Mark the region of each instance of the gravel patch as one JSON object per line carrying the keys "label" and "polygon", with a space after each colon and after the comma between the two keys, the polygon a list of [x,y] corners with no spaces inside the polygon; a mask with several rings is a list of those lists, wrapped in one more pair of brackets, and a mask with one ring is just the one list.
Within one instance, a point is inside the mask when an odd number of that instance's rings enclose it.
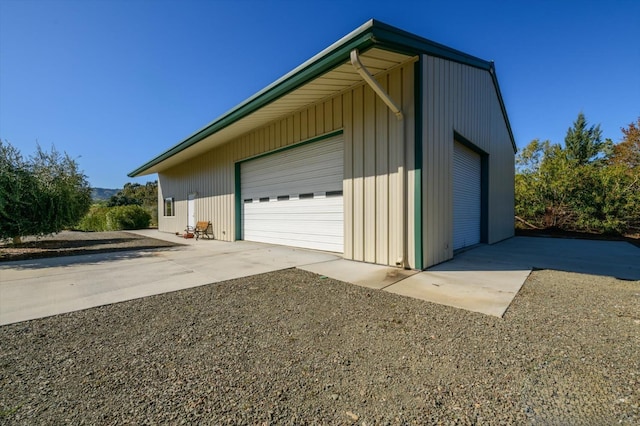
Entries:
{"label": "gravel patch", "polygon": [[63,231],[55,235],[40,237],[25,237],[22,243],[18,244],[0,241],[0,262],[78,255],[135,250],[144,250],[173,247],[179,244],[169,242],[143,236],[123,231],[97,232]]}
{"label": "gravel patch", "polygon": [[144,424],[154,423],[269,424],[640,424],[640,282],[545,270],[533,272],[503,319],[478,314],[343,283],[300,270],[290,269],[7,326],[0,327],[0,424]]}

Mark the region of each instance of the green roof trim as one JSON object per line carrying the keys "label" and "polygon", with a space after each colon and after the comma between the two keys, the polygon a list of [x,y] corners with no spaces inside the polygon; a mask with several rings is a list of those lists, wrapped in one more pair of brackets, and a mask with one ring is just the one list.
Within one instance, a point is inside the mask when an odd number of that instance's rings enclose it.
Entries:
{"label": "green roof trim", "polygon": [[485,70],[491,73],[503,112],[514,150],[516,146],[495,75],[493,63],[483,60],[372,19],[276,81],[171,148],[128,174],[129,177],[136,177],[167,159],[254,112],[294,90],[348,61],[351,50],[357,48],[361,53],[374,47],[410,55],[426,54],[451,60]]}

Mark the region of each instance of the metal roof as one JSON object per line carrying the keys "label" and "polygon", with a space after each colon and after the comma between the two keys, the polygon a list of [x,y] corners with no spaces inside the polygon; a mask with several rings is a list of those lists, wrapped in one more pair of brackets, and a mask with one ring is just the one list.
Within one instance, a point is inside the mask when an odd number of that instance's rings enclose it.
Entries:
{"label": "metal roof", "polygon": [[360,84],[362,80],[349,61],[350,51],[355,48],[359,49],[362,62],[373,75],[385,72],[413,59],[416,55],[424,53],[452,60],[489,71],[493,77],[495,88],[501,104],[514,148],[515,144],[495,76],[493,64],[390,26],[375,20],[371,20],[265,88],[171,148],[128,174],[129,178],[162,171],[280,118]]}

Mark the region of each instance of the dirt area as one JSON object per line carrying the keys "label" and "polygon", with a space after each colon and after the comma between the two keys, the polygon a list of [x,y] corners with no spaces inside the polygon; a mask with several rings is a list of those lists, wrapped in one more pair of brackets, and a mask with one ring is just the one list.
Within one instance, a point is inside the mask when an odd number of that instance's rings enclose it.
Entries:
{"label": "dirt area", "polygon": [[91,232],[63,231],[55,235],[37,238],[33,237],[26,237],[21,244],[15,244],[8,242],[0,243],[0,262],[34,259],[51,257],[101,253],[130,250],[137,250],[172,247],[177,244],[150,238],[122,231],[108,232]]}
{"label": "dirt area", "polygon": [[351,285],[295,269],[291,269],[0,327],[0,424],[167,424],[190,423],[223,424],[459,424],[640,424],[640,282],[546,270],[534,271],[502,319]]}

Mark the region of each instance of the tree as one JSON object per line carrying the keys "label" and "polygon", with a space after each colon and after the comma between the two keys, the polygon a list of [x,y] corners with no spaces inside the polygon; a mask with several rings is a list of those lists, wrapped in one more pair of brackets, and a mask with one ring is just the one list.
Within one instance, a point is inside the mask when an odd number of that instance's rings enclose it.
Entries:
{"label": "tree", "polygon": [[572,127],[568,128],[565,138],[565,146],[566,154],[568,159],[581,165],[591,163],[600,156],[606,156],[610,151],[613,144],[609,139],[602,141],[602,133],[599,125],[589,127],[584,114],[580,112]]}
{"label": "tree", "polygon": [[572,217],[570,206],[571,195],[573,190],[573,178],[575,171],[567,157],[565,150],[559,144],[552,144],[548,141],[541,142],[536,139],[531,142],[517,155],[516,162],[518,169],[515,182],[515,210],[517,216],[539,227],[565,227]]}
{"label": "tree", "polygon": [[[547,141],[534,140],[519,152],[516,158],[515,195],[515,213],[525,223],[539,227],[556,227],[568,230],[622,234],[640,231],[640,169],[637,165],[640,143],[640,118],[637,126],[633,123],[626,129],[622,129],[624,138],[608,157],[606,147],[578,158],[570,146],[565,148]],[[580,133],[587,134],[585,122],[579,118],[574,125],[573,136]],[[600,132],[591,132],[592,136]]]}
{"label": "tree", "polygon": [[0,191],[2,198],[0,202],[0,238],[13,238],[14,242],[20,242],[21,237],[32,235],[38,236],[56,233],[66,228],[75,226],[87,212],[91,204],[91,189],[84,174],[80,171],[77,162],[67,154],[61,154],[53,148],[50,152],[43,151],[38,145],[35,155],[25,161],[17,149],[8,143],[4,144],[0,141],[1,166]]}
{"label": "tree", "polygon": [[28,164],[17,149],[8,143],[3,143],[0,139],[0,239],[9,238],[14,238],[14,242],[19,241],[19,236],[31,234],[35,229],[36,224],[30,210],[30,203],[37,195],[37,182],[35,177],[29,170]]}
{"label": "tree", "polygon": [[153,182],[148,182],[144,185],[137,183],[126,183],[122,190],[121,190],[109,199],[108,207],[127,205],[157,206],[157,181]]}
{"label": "tree", "polygon": [[637,124],[633,122],[629,124],[628,128],[620,128],[623,134],[623,138],[621,142],[613,147],[613,152],[608,161],[612,164],[617,164],[625,166],[632,170],[640,173],[640,116],[637,120]]}
{"label": "tree", "polygon": [[107,204],[108,207],[135,205],[141,206],[143,208],[151,215],[151,222],[153,226],[157,226],[158,210],[158,187],[157,180],[153,182],[148,182],[144,185],[136,183],[126,183],[122,189],[116,195],[112,196]]}

